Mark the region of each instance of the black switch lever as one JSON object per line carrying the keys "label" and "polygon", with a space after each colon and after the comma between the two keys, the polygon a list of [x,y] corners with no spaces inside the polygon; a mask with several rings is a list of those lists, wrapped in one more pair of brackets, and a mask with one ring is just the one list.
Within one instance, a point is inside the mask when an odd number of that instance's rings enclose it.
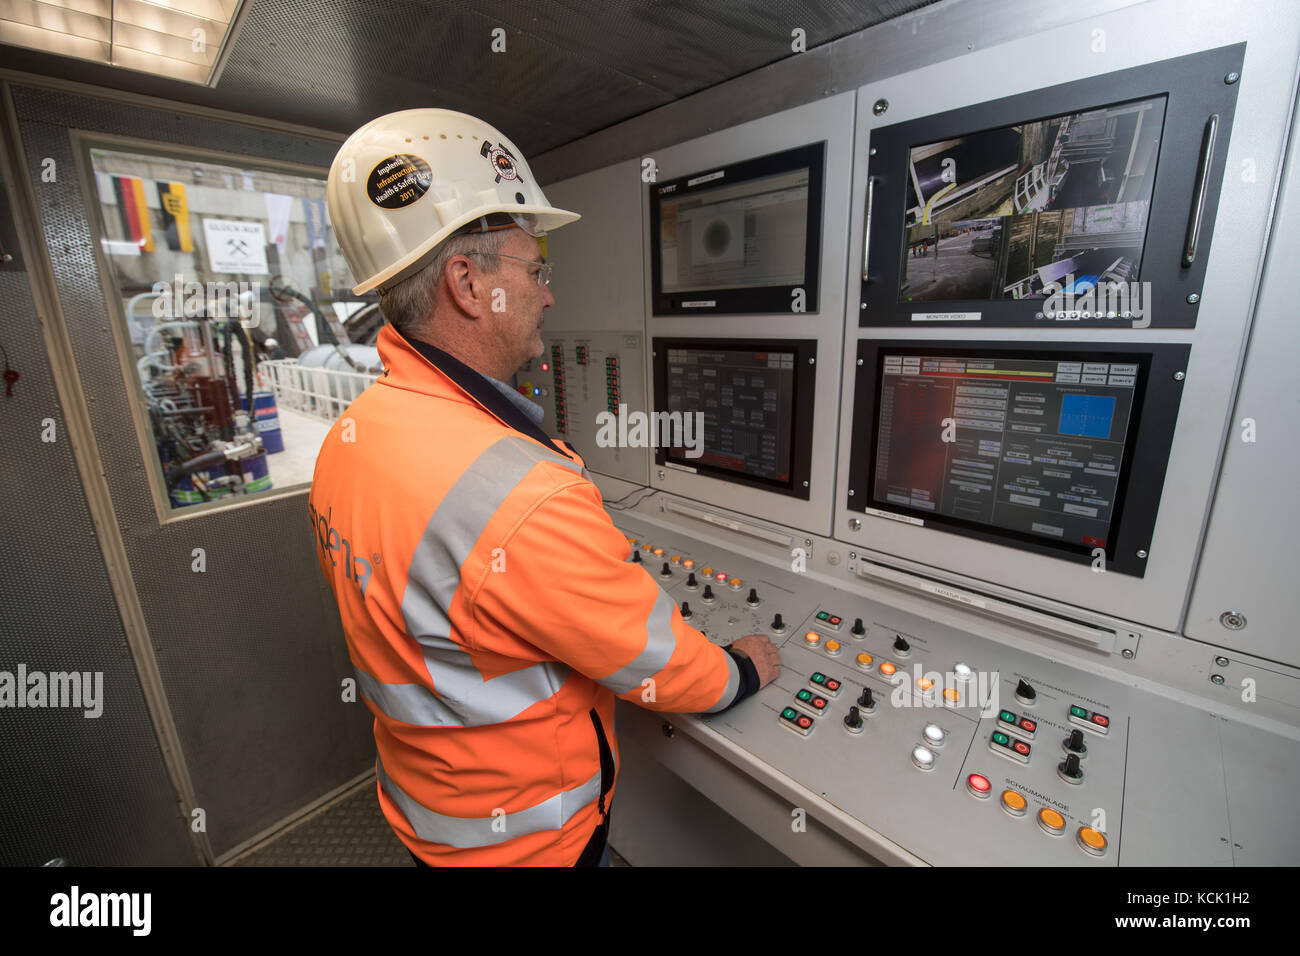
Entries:
{"label": "black switch lever", "polygon": [[1015,693],[1015,697],[1023,703],[1032,704],[1036,699],[1036,690],[1026,681],[1020,678]]}

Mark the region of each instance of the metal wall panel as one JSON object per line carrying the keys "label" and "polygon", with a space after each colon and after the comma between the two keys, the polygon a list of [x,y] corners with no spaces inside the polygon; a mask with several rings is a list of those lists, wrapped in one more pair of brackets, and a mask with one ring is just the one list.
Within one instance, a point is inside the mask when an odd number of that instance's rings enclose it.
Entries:
{"label": "metal wall panel", "polygon": [[[128,648],[66,429],[26,271],[0,271],[0,301],[5,305],[0,337],[10,368],[22,373],[9,399],[0,395],[0,494],[4,513],[0,568],[0,670],[15,675],[21,663],[30,672],[100,672],[103,678],[99,717],[86,717],[86,708],[19,709],[6,705],[0,715],[0,866],[32,866],[60,856],[73,865],[176,865],[195,862]],[[46,418],[54,421],[53,441],[42,441]],[[6,253],[19,254],[6,240]]]}
{"label": "metal wall panel", "polygon": [[[107,311],[89,225],[90,208],[77,183],[70,129],[135,137],[162,146],[172,144],[327,168],[336,148],[330,143],[186,115],[131,107],[53,91],[14,87],[13,96],[48,253],[107,480],[167,695],[215,855],[221,855],[367,768],[374,756],[369,715],[363,704],[341,702],[340,681],[352,675],[335,605],[318,569],[304,492],[159,525],[128,403],[128,394],[111,326],[120,317]],[[205,548],[207,573],[191,572],[192,549]],[[47,602],[66,602],[66,585],[51,589]],[[53,159],[57,181],[43,181],[44,160]]]}
{"label": "metal wall panel", "polygon": [[1295,269],[1300,257],[1300,162],[1296,161],[1300,114],[1292,123],[1291,151],[1272,229],[1272,238],[1206,540],[1185,628],[1187,636],[1269,660],[1300,668],[1300,644],[1295,637],[1295,573],[1300,564],[1300,513],[1295,506],[1296,478],[1300,471],[1300,418],[1297,414],[1296,372],[1300,359],[1300,341],[1295,324]]}

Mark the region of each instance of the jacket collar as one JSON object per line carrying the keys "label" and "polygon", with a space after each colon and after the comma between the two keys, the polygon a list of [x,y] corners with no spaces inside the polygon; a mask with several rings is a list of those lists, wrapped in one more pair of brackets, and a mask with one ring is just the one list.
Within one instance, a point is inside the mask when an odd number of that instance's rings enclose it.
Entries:
{"label": "jacket collar", "polygon": [[384,377],[388,384],[430,394],[437,394],[447,398],[445,387],[439,388],[439,375],[507,426],[535,440],[567,458],[574,458],[569,452],[559,447],[483,375],[446,352],[428,343],[403,336],[389,324],[380,329],[377,345],[385,370]]}

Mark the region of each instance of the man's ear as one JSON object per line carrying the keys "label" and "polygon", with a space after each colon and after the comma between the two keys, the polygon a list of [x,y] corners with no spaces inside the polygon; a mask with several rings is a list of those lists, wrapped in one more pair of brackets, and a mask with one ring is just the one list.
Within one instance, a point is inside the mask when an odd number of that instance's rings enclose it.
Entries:
{"label": "man's ear", "polygon": [[448,295],[461,311],[474,318],[481,318],[486,302],[486,288],[482,281],[475,282],[470,259],[458,256],[450,258],[445,267],[443,282]]}

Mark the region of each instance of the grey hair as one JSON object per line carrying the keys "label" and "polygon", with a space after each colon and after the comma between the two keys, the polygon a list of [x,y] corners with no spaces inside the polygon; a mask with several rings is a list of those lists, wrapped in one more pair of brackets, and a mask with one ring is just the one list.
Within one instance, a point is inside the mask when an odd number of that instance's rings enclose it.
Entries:
{"label": "grey hair", "polygon": [[499,253],[509,230],[500,229],[482,233],[455,234],[443,242],[427,265],[382,294],[380,302],[380,310],[385,319],[400,333],[406,336],[420,331],[426,326],[433,312],[437,289],[444,276],[446,263],[454,256],[475,253],[484,274],[496,274],[500,268],[500,262],[493,253]]}

